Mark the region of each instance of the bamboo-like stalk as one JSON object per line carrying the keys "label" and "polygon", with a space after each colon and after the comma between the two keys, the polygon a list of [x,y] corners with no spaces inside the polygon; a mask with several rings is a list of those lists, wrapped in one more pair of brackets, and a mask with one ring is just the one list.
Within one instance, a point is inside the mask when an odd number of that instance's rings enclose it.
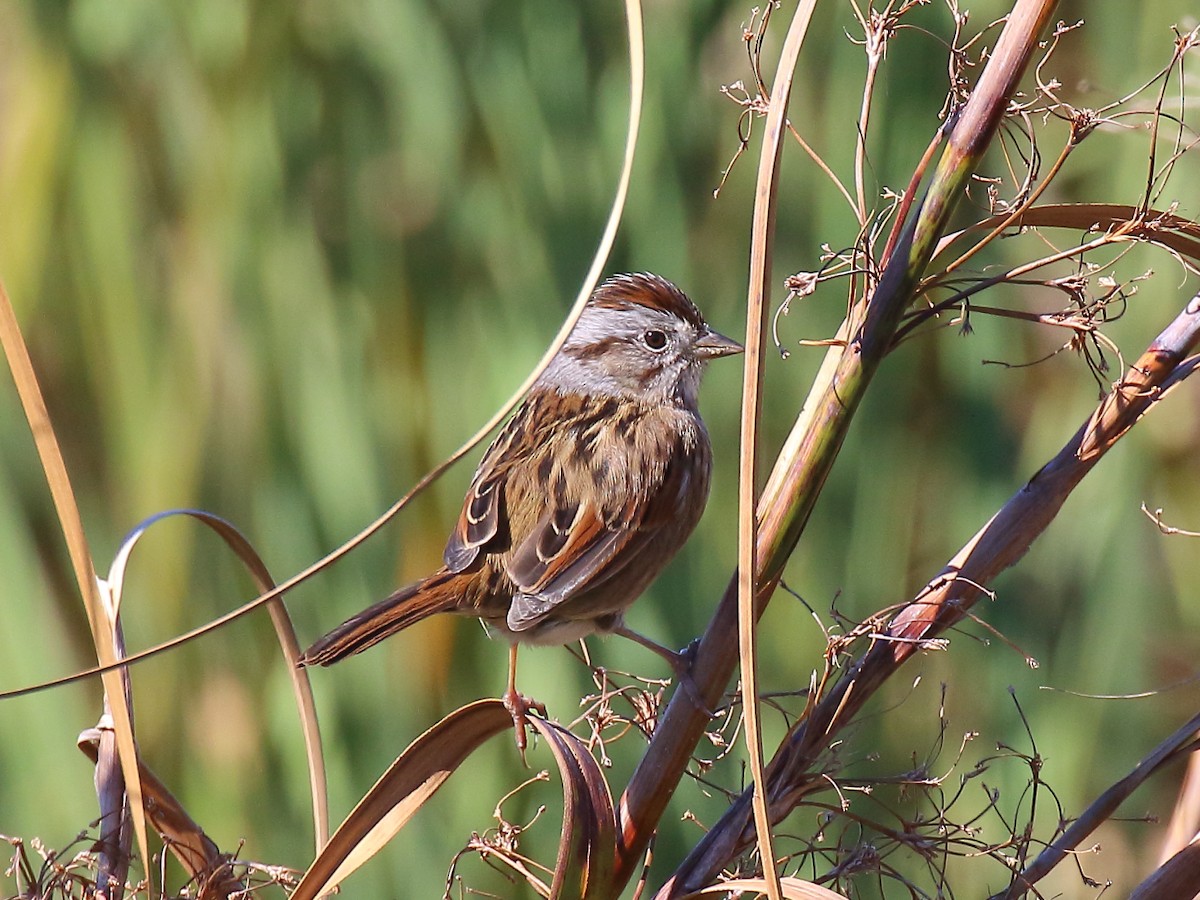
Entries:
{"label": "bamboo-like stalk", "polygon": [[[1023,556],[1033,542],[1051,523],[1074,488],[1100,459],[1166,392],[1196,370],[1196,358],[1185,359],[1200,343],[1200,298],[1197,294],[1155,340],[1057,455],[1037,472],[916,597],[874,639],[870,648],[790,733],[770,767],[770,786],[775,822],[788,813],[807,793],[824,783],[811,769],[833,736],[849,723],[875,691],[926,642],[961,620],[975,601],[985,593],[983,586]],[[749,793],[744,793],[706,836],[684,866],[686,888],[699,885],[714,877],[721,864],[748,845]]]}
{"label": "bamboo-like stalk", "polygon": [[[759,507],[758,558],[759,614],[766,605],[797,542],[846,435],[853,416],[890,343],[891,338],[970,175],[1000,125],[1009,99],[1037,47],[1037,40],[1055,8],[1054,0],[1018,0],[975,90],[949,140],[916,221],[907,228],[872,297],[854,309],[845,327],[846,345],[831,350],[764,491]],[[618,856],[615,885],[618,889],[629,879],[708,721],[681,691],[676,693],[664,714],[651,745],[625,791],[619,807]],[[736,581],[726,591],[695,653],[692,677],[698,691],[711,705],[717,702],[736,664]],[[741,836],[740,832],[720,847],[713,833],[699,844],[661,896],[672,896],[678,888],[699,887],[729,859]]]}
{"label": "bamboo-like stalk", "polygon": [[[1200,298],[1197,294],[1154,341],[1057,455],[1037,472],[874,639],[869,649],[789,734],[770,767],[769,783],[774,821],[781,819],[808,793],[825,783],[812,768],[830,741],[855,716],[869,697],[926,642],[961,620],[994,577],[1017,561],[1053,520],[1073,489],[1115,443],[1172,388],[1195,371],[1199,360],[1185,357],[1200,345]],[[714,878],[723,864],[749,845],[750,793],[745,791],[702,840],[676,876],[681,888],[694,889]],[[1044,853],[1038,864],[1043,867],[1052,857]],[[1038,878],[1045,874],[1039,869],[1032,874]]]}

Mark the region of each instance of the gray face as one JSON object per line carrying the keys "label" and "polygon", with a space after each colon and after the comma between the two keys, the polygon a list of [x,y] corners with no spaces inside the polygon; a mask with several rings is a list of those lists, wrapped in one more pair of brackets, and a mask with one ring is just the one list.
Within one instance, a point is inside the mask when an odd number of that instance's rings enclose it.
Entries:
{"label": "gray face", "polygon": [[694,409],[705,358],[696,345],[708,332],[668,312],[639,305],[622,306],[588,306],[562,349],[539,380],[538,385],[565,393],[581,393],[605,396],[625,396],[656,404],[674,404]]}

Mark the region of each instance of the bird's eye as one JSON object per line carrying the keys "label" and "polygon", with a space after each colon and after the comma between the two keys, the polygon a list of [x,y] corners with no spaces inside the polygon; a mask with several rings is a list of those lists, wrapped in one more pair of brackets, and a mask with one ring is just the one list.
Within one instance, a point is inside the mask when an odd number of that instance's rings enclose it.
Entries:
{"label": "bird's eye", "polygon": [[657,329],[650,329],[643,333],[642,339],[645,345],[650,349],[654,351],[660,351],[666,348],[668,341],[667,335],[664,331]]}

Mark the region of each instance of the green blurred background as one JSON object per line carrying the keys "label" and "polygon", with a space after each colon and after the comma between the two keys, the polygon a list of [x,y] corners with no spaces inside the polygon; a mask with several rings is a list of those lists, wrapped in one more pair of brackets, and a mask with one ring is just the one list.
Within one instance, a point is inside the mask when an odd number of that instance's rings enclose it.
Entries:
{"label": "green blurred background", "polygon": [[[537,360],[578,288],[605,220],[619,170],[629,95],[621,3],[389,1],[279,4],[82,1],[0,4],[0,272],[16,306],[64,448],[101,572],[130,526],[161,509],[197,505],[234,521],[281,579],[353,535],[485,421]],[[859,777],[905,771],[936,746],[940,684],[946,686],[947,747],[932,771],[949,772],[961,733],[978,731],[961,771],[1002,743],[1033,750],[1006,688],[1014,685],[1065,815],[1077,812],[1195,709],[1194,686],[1145,700],[1104,702],[1039,690],[1041,684],[1102,694],[1146,690],[1194,673],[1200,556],[1194,543],[1161,537],[1137,509],[1143,500],[1183,527],[1200,528],[1196,396],[1188,385],[1102,464],[981,614],[1042,665],[1036,670],[977,626],[955,635],[949,652],[916,659],[851,737],[843,758]],[[945,331],[905,345],[881,371],[786,578],[828,622],[831,603],[852,620],[909,597],[1068,438],[1096,402],[1098,384],[1070,352],[1032,369],[981,367],[981,359],[1031,360],[1060,344],[1065,335],[978,316],[970,339]],[[630,200],[609,271],[655,270],[679,282],[722,332],[741,334],[756,140],[716,200],[712,193],[737,145],[738,108],[717,89],[749,75],[742,38],[748,3],[659,1],[647,4],[647,96]],[[312,853],[303,753],[284,666],[264,614],[137,667],[133,678],[142,753],[221,847],[249,859],[304,868]],[[314,676],[326,739],[335,822],[410,740],[455,707],[502,690],[506,653],[470,621],[431,620],[366,655]],[[15,688],[82,668],[95,659],[47,491],[10,381],[0,391],[1,689]],[[90,771],[73,738],[99,716],[98,683],[0,702],[0,831],[63,847],[96,815]],[[712,502],[696,537],[631,615],[633,627],[679,647],[700,632],[733,566],[739,366],[714,365],[702,401],[718,452]],[[135,554],[123,619],[131,648],[148,646],[217,616],[251,596],[253,588],[212,535],[176,520],[154,528]],[[303,643],[436,564],[472,467],[464,462],[371,543],[288,597]],[[491,822],[492,805],[528,775],[507,740],[493,742],[350,888],[355,896],[439,897],[453,853]],[[1141,85],[1169,60],[1173,24],[1190,27],[1188,3],[1150,0],[1136,4],[1062,4],[1061,18],[1095,17],[1068,38],[1049,68],[1079,106],[1098,106]],[[940,120],[951,18],[935,3],[895,38],[881,72],[870,144],[869,193],[902,187]],[[824,3],[802,56],[791,119],[849,184],[863,65],[848,5]],[[840,198],[792,143],[781,183],[775,277],[818,268],[822,244],[847,247],[857,228]],[[791,357],[768,360],[766,458],[786,435],[821,354],[795,342],[831,335],[845,307],[838,282],[794,306],[779,331]],[[1137,203],[1145,180],[1146,133],[1109,127],[1083,144],[1046,200]],[[1167,256],[1140,250],[1120,262],[1118,276],[1156,269],[1110,333],[1133,358],[1196,287]],[[780,592],[762,636],[766,688],[802,688],[825,643],[804,607]],[[564,649],[524,653],[520,684],[562,718],[574,717],[589,674]],[[1125,891],[1153,862],[1162,829],[1140,824],[1108,828],[1085,870]],[[660,882],[701,832],[683,813],[713,823],[725,800],[686,781],[666,817],[650,880]],[[514,822],[550,806],[522,848],[552,863],[558,787],[553,782],[505,807]],[[591,647],[604,665],[665,677],[646,652],[616,639]],[[1011,820],[1028,772],[1010,762],[984,776]],[[962,896],[1002,884],[1002,867],[978,859],[951,868]],[[1159,203],[1196,216],[1196,166],[1187,159]],[[1170,815],[1175,770],[1130,802],[1129,814]],[[1037,311],[1063,302],[1047,290],[1004,288],[982,302]],[[641,749],[634,737],[613,747],[612,783],[619,792]],[[524,895],[477,863],[464,864],[467,881],[503,896]],[[1043,247],[1035,238],[1001,243],[986,262],[1023,260]],[[785,4],[766,43],[768,78],[791,7]],[[712,776],[733,789],[741,783],[741,749]],[[971,5],[971,28],[1003,14],[1006,3]],[[896,795],[883,788],[855,808],[870,816]],[[1088,896],[1076,873],[1064,870],[1056,889]],[[1041,150],[1052,159],[1065,132],[1051,123]],[[985,805],[978,781],[961,809],[963,820]],[[923,862],[901,854],[890,861],[920,880]],[[810,834],[815,813],[800,811],[786,830]],[[997,841],[1007,832],[993,815],[982,836]],[[1059,816],[1043,795],[1043,830]],[[553,768],[543,748],[530,765]]]}

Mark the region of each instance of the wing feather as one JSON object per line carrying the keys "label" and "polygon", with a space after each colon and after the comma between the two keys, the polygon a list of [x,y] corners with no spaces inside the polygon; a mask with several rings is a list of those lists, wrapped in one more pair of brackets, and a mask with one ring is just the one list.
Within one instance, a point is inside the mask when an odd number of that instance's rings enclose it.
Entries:
{"label": "wing feather", "polygon": [[456,525],[449,538],[443,556],[444,565],[453,573],[464,571],[476,561],[482,548],[499,535],[505,482],[513,460],[509,450],[517,436],[527,425],[529,407],[524,405],[509,422],[489,447],[475,472]]}
{"label": "wing feather", "polygon": [[556,509],[548,513],[525,541],[519,546],[508,564],[508,574],[517,589],[507,617],[509,628],[519,631],[532,627],[554,608],[591,582],[629,542],[636,532],[632,527],[606,527],[590,506],[571,510]]}
{"label": "wing feather", "polygon": [[[654,427],[651,440],[631,438],[642,428],[641,415],[659,415],[659,410],[622,411],[610,399],[601,404],[579,395],[554,395],[549,402],[531,396],[484,453],[443,554],[448,571],[458,573],[480,563],[481,554],[491,554],[501,566],[511,596],[506,624],[514,632],[528,631],[552,615],[562,604],[615,578],[655,540],[669,541],[662,558],[667,560],[693,527],[707,495],[708,445],[703,432]],[[636,568],[646,571],[644,560]]]}
{"label": "wing feather", "polygon": [[[517,633],[534,627],[562,604],[586,590],[592,589],[616,576],[652,543],[662,528],[675,528],[689,503],[686,493],[693,487],[690,460],[674,456],[656,484],[648,485],[644,495],[621,497],[621,506],[605,513],[594,506],[553,505],[511,556],[506,570],[516,588],[507,617],[508,627]],[[684,528],[685,537],[694,521]]]}

